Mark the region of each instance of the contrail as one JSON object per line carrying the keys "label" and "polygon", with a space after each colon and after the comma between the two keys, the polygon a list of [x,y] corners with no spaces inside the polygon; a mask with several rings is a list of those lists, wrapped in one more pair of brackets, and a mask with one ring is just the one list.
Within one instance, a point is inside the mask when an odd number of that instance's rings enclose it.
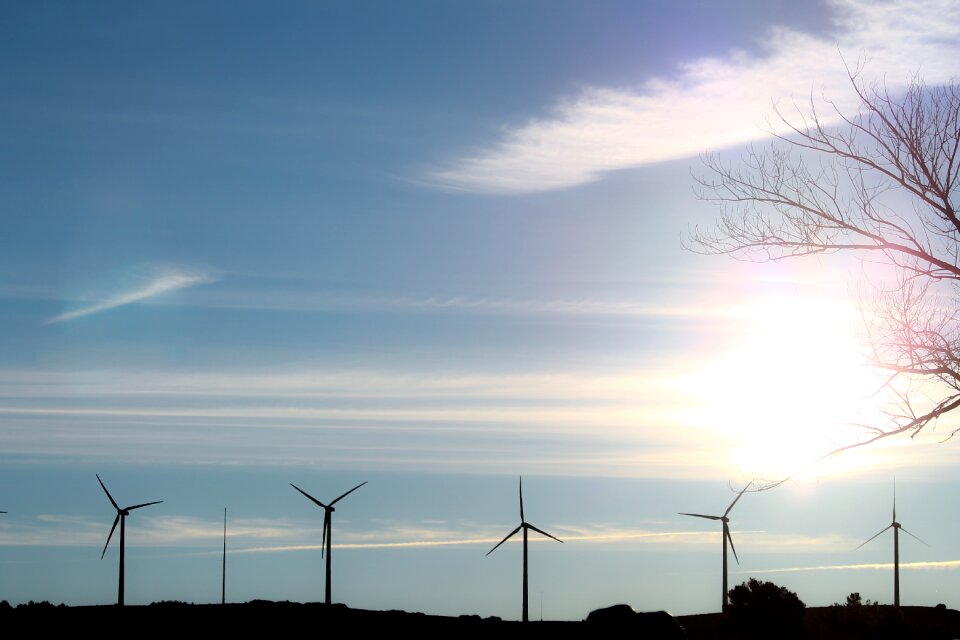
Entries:
{"label": "contrail", "polygon": [[[478,545],[486,545],[498,542],[500,538],[495,537],[481,538],[407,541],[397,542],[374,542],[340,543],[334,544],[333,548],[348,549],[422,548],[429,547]],[[622,533],[618,532],[606,534],[565,536],[564,540],[575,541],[616,541],[649,538],[663,538],[687,536],[702,536],[703,532],[695,531],[685,532],[638,533]],[[321,550],[322,545],[312,545],[290,545],[251,547],[236,549],[231,553],[258,553],[281,552],[312,550]]]}
{"label": "contrail", "polygon": [[172,291],[214,281],[214,278],[207,275],[172,271],[168,271],[158,275],[138,289],[118,294],[98,303],[55,316],[47,320],[44,324],[53,324],[67,321],[134,303]]}
{"label": "contrail", "polygon": [[[832,571],[855,570],[885,570],[893,568],[894,563],[866,563],[864,564],[830,565],[823,565],[808,567],[798,567],[743,571],[735,572],[741,574],[793,573],[798,572]],[[900,564],[901,569],[905,568],[916,569],[951,569],[960,567],[960,560],[948,560],[944,561],[935,561],[904,563]]]}

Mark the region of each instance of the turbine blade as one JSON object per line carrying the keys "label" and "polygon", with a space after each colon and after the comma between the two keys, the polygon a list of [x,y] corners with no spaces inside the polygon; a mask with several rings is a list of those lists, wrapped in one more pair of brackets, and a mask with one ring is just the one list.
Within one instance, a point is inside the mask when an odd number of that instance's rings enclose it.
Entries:
{"label": "turbine blade", "polygon": [[155,502],[150,502],[136,505],[132,506],[126,508],[127,511],[131,511],[139,508],[156,504],[162,503],[164,501],[153,501]]}
{"label": "turbine blade", "polygon": [[484,555],[490,555],[494,550],[500,546],[519,531],[521,530],[523,524],[521,524],[496,545],[489,551]]}
{"label": "turbine blade", "polygon": [[563,544],[563,541],[548,533],[538,528],[531,524],[527,524],[527,527],[534,530],[543,535],[553,539]]}
{"label": "turbine blade", "polygon": [[325,553],[327,533],[330,526],[330,521],[331,519],[329,510],[325,512],[323,527],[322,539],[321,554],[321,558],[323,558]]}
{"label": "turbine blade", "polygon": [[900,530],[914,538],[926,546],[930,546],[929,544],[924,541],[901,526]]}
{"label": "turbine blade", "polygon": [[727,539],[729,543],[734,556],[737,563],[739,566],[739,561],[738,556],[728,527],[725,523],[723,532]]}
{"label": "turbine blade", "polygon": [[714,516],[701,514],[678,512],[679,515],[685,515],[695,517],[703,518],[713,520],[720,520],[723,518],[720,516]]}
{"label": "turbine blade", "polygon": [[737,495],[733,502],[729,506],[723,514],[725,518],[730,512],[734,506],[739,500],[742,496],[745,491],[751,486],[752,482],[751,480]]}
{"label": "turbine blade", "polygon": [[117,511],[121,511],[119,507],[109,492],[100,478],[98,474],[96,474],[97,479],[107,496],[111,503]]}
{"label": "turbine blade", "polygon": [[524,513],[524,509],[522,491],[522,476],[520,476],[519,485],[520,512],[521,518],[521,523],[525,522]]}
{"label": "turbine blade", "polygon": [[339,501],[354,491],[366,484],[369,481],[364,481],[364,482],[351,489],[337,498],[331,502],[329,506],[333,506]]}
{"label": "turbine blade", "polygon": [[299,492],[319,506],[325,509],[327,508],[327,506],[292,483],[289,484]]}
{"label": "turbine blade", "polygon": [[896,520],[896,482],[894,477],[894,483],[893,504],[892,521],[895,522]]}
{"label": "turbine blade", "polygon": [[111,528],[108,538],[102,552],[101,561],[105,555],[105,552],[107,548],[121,516],[119,510]]}
{"label": "turbine blade", "polygon": [[876,538],[894,525],[889,525],[883,529],[879,532],[854,549],[856,550],[864,546],[871,541]]}

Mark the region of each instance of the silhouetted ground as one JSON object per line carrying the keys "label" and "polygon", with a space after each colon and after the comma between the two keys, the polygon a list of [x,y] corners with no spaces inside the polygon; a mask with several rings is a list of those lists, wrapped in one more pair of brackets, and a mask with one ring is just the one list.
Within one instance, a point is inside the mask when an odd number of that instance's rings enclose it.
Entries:
{"label": "silhouetted ground", "polygon": [[[301,634],[305,631],[319,633],[336,630],[341,633],[384,634],[384,637],[409,636],[417,638],[478,636],[520,637],[521,623],[476,616],[447,617],[397,611],[371,611],[349,608],[344,605],[259,601],[241,604],[197,605],[178,602],[162,602],[144,606],[129,606],[121,608],[112,605],[79,607],[56,606],[48,603],[35,603],[14,608],[0,606],[0,627],[25,630],[30,629],[45,636],[51,633],[75,633],[80,629],[128,628],[137,633],[148,633],[150,637],[169,634],[192,637],[199,633],[236,633],[244,637],[258,636],[276,637],[281,633]],[[562,628],[570,623],[556,622],[538,622],[527,625],[553,637],[565,637]]]}
{"label": "silhouetted ground", "polygon": [[[369,611],[349,608],[343,605],[304,604],[285,602],[253,601],[245,604],[197,605],[174,602],[164,602],[120,609],[114,606],[69,607],[40,603],[12,607],[0,605],[0,626],[42,634],[123,627],[151,635],[168,633],[193,635],[200,632],[256,634],[298,633],[302,630],[377,633],[420,638],[445,637],[493,637],[497,640],[516,637],[585,638],[617,636],[653,640],[659,637],[634,626],[615,623],[598,625],[584,622],[532,622],[528,624],[476,616],[445,617],[399,611]],[[815,640],[884,640],[888,639],[947,640],[960,637],[960,612],[942,607],[903,607],[898,610],[890,606],[866,605],[858,607],[838,606],[806,609],[801,629],[746,629],[731,617],[719,613],[677,617],[690,640],[746,640],[750,638],[782,638],[788,635]]]}
{"label": "silhouetted ground", "polygon": [[898,609],[887,605],[864,605],[858,607],[836,606],[805,609],[800,628],[762,629],[745,628],[731,617],[717,613],[678,617],[690,640],[751,640],[755,638],[775,638],[794,637],[815,640],[888,640],[898,639],[921,640],[949,640],[960,638],[960,612],[942,607],[902,607]]}

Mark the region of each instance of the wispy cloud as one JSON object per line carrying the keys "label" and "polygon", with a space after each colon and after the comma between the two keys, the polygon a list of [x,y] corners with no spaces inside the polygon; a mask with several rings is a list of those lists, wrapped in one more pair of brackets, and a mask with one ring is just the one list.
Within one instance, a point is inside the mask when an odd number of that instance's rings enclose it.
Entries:
{"label": "wispy cloud", "polygon": [[459,313],[498,316],[563,316],[661,318],[699,318],[735,314],[736,309],[716,310],[699,305],[678,303],[653,304],[649,302],[622,298],[517,298],[459,295],[430,295],[421,297],[306,294],[287,295],[261,292],[246,292],[242,295],[207,299],[202,302],[203,306],[236,309],[260,309],[276,311],[328,311],[414,313]]}
{"label": "wispy cloud", "polygon": [[[57,514],[42,514],[26,521],[4,522],[0,528],[0,546],[102,546],[106,541],[113,515],[106,511],[102,519],[81,516]],[[187,516],[147,516],[137,517],[137,539],[131,544],[142,547],[193,546],[218,545],[222,539],[222,522]],[[302,528],[292,521],[248,518],[231,519],[229,536],[236,543],[254,544],[278,539],[287,540],[313,535],[313,529]]]}
{"label": "wispy cloud", "polygon": [[[861,564],[818,565],[814,566],[781,568],[743,571],[734,572],[741,574],[764,574],[810,572],[839,571],[866,570],[889,570],[894,568],[894,563],[865,563]],[[931,570],[955,569],[960,568],[960,560],[935,561],[900,563],[900,569]]]}
{"label": "wispy cloud", "polygon": [[[123,294],[101,296],[101,301],[50,318],[47,323],[61,322],[134,302],[167,303],[162,294],[204,283],[218,282],[218,286],[205,289],[202,294],[174,299],[175,304],[199,308],[279,312],[391,314],[575,319],[623,319],[697,321],[736,320],[753,315],[755,302],[745,295],[732,296],[728,289],[749,283],[767,287],[779,277],[741,271],[693,270],[667,276],[659,275],[611,286],[601,290],[589,285],[575,286],[552,294],[538,287],[534,290],[518,290],[507,294],[491,295],[482,285],[453,291],[337,290],[322,281],[293,278],[257,278],[233,273],[228,282],[204,270],[177,268],[152,273]],[[812,296],[845,299],[849,291],[837,283],[833,273],[828,276],[790,274],[789,284]],[[17,283],[0,281],[0,297],[45,300],[62,300],[62,292],[50,286],[33,285],[29,290]],[[642,298],[636,295],[638,289],[645,290]]]}
{"label": "wispy cloud", "polygon": [[[229,283],[204,291],[204,296],[194,296],[188,304],[211,308],[268,311],[473,315],[518,317],[610,317],[663,319],[682,318],[710,318],[742,314],[748,299],[734,300],[714,294],[714,290],[732,283],[739,285],[744,281],[744,274],[692,269],[684,272],[667,275],[660,274],[607,286],[601,291],[593,283],[575,284],[557,290],[548,285],[491,294],[491,290],[481,282],[451,290],[418,290],[336,289],[321,281],[291,278],[259,278],[233,275]],[[834,279],[821,278],[815,285],[819,295],[846,295],[846,290],[837,289]],[[769,278],[753,276],[751,280],[763,285]],[[704,292],[705,282],[716,286]],[[636,293],[641,287],[645,292],[642,298]]]}
{"label": "wispy cloud", "polygon": [[[340,531],[335,547],[341,549],[416,548],[497,544],[503,537],[501,533],[470,533],[477,528],[486,532],[495,528],[489,525],[440,523],[433,526],[422,522],[381,522],[366,530]],[[22,522],[4,522],[0,530],[0,545],[53,546],[98,546],[105,542],[113,514],[106,513],[102,519],[62,514],[43,514]],[[230,521],[229,536],[231,553],[263,553],[321,549],[322,545],[310,542],[316,538],[316,528],[297,520],[241,518]],[[138,517],[136,546],[148,547],[219,546],[223,534],[222,521],[175,515],[151,516]],[[696,544],[714,542],[715,534],[698,531],[655,531],[607,527],[590,528],[557,526],[551,528],[567,542],[593,542],[597,543],[634,542],[665,543],[690,541]]]}
{"label": "wispy cloud", "polygon": [[72,320],[122,306],[139,302],[174,291],[210,282],[215,279],[208,274],[175,269],[167,269],[155,274],[145,282],[136,288],[107,297],[99,302],[63,313],[48,319],[44,324],[53,324]]}
{"label": "wispy cloud", "polygon": [[780,27],[769,28],[760,41],[761,56],[733,50],[727,56],[693,60],[680,65],[676,77],[654,77],[636,89],[591,87],[554,105],[549,114],[517,126],[508,127],[497,142],[428,173],[427,182],[441,188],[490,193],[522,193],[570,187],[599,179],[604,172],[692,156],[709,149],[725,148],[762,138],[773,100],[803,100],[821,91],[843,110],[856,109],[839,51],[854,57],[868,56],[869,70],[883,73],[893,89],[919,70],[927,82],[939,83],[956,74],[955,60],[960,56],[960,5],[949,0],[870,2],[863,0],[834,0],[831,4],[833,31],[830,37],[820,37]]}
{"label": "wispy cloud", "polygon": [[[676,358],[670,363],[649,362],[650,368],[601,373],[545,372],[460,375],[440,372],[330,371],[279,372],[272,376],[259,372],[62,372],[47,376],[0,372],[0,431],[5,437],[8,452],[82,455],[99,450],[106,433],[114,454],[133,446],[137,456],[174,456],[183,463],[188,459],[185,448],[202,457],[284,455],[288,463],[310,455],[298,441],[305,433],[325,434],[328,446],[345,456],[362,454],[368,462],[398,464],[412,455],[431,468],[465,462],[464,455],[484,469],[511,464],[522,451],[511,444],[518,436],[545,447],[538,453],[554,452],[558,466],[573,456],[578,467],[611,473],[614,468],[632,468],[632,475],[702,473],[730,463],[720,452],[731,443],[705,416],[709,406],[697,411],[678,411],[676,406],[699,407],[675,368],[687,366]],[[940,460],[951,448],[931,451],[913,442],[917,457]],[[448,452],[427,462],[421,459],[447,447]],[[243,447],[233,443],[261,442],[269,446]],[[158,446],[144,449],[146,441]]]}
{"label": "wispy cloud", "polygon": [[[499,542],[512,524],[495,525],[472,522],[377,521],[365,524],[359,523],[338,533],[337,549],[411,549],[472,546],[489,547]],[[43,514],[27,520],[0,523],[0,545],[35,546],[84,546],[101,547],[105,542],[113,514],[105,512],[102,518],[57,514]],[[593,526],[554,524],[547,529],[568,544],[655,546],[660,549],[715,548],[719,531],[679,529],[661,530],[604,524]],[[292,519],[235,518],[230,521],[228,536],[230,554],[274,553],[319,550],[315,521]],[[223,534],[222,521],[181,515],[144,515],[136,519],[137,535],[134,544],[139,547],[210,549],[190,552],[197,555],[219,554]],[[743,530],[734,530],[737,540],[756,552],[773,551],[780,553],[843,550],[849,549],[853,541],[836,535],[814,536]],[[774,572],[827,570],[823,567],[764,570]],[[838,565],[838,568],[882,568],[889,565]],[[550,543],[547,538],[533,537],[531,543]],[[519,544],[521,538],[514,538],[507,544]],[[918,567],[932,563],[912,563]]]}
{"label": "wispy cloud", "polygon": [[[392,549],[444,547],[457,546],[477,546],[494,545],[501,541],[503,536],[477,537],[437,540],[433,539],[400,541],[360,542],[349,542],[333,544],[336,549]],[[563,542],[588,542],[607,543],[662,539],[674,542],[682,536],[701,537],[705,534],[698,532],[672,532],[654,533],[622,532],[591,535],[563,536]],[[260,553],[285,552],[322,549],[322,545],[290,545],[286,546],[256,547],[237,549],[234,553]],[[529,542],[535,544],[546,543],[549,539],[533,537]],[[516,544],[521,541],[513,539],[506,544]]]}
{"label": "wispy cloud", "polygon": [[[342,536],[348,540],[332,545],[339,549],[411,549],[459,546],[492,546],[503,540],[503,535],[470,535],[463,531],[395,531],[389,529],[363,533],[347,533]],[[580,529],[574,534],[567,533],[565,527],[550,527],[566,543],[576,543],[581,542],[603,544],[624,543],[659,544],[706,544],[715,542],[716,535],[698,531],[652,531],[625,529],[606,529],[586,530]],[[255,546],[233,549],[232,553],[245,554],[288,552],[322,549],[322,544],[283,544],[267,546]],[[548,538],[532,537],[529,543],[536,544],[549,542]],[[519,544],[521,539],[508,540],[507,545]]]}
{"label": "wispy cloud", "polygon": [[[77,459],[97,460],[118,455],[145,462],[311,465],[321,446],[328,463],[338,468],[500,473],[518,466],[544,473],[621,475],[635,477],[725,478],[738,472],[735,446],[744,436],[739,431],[719,429],[709,401],[692,394],[687,369],[697,365],[671,354],[666,361],[650,360],[643,367],[613,371],[432,371],[359,368],[355,370],[251,371],[0,371],[0,427],[6,455],[45,456],[68,454]],[[909,456],[898,449],[873,449],[877,463],[895,454],[901,463],[956,464],[956,450],[920,440],[910,442]]]}
{"label": "wispy cloud", "polygon": [[[475,546],[488,547],[496,544],[503,539],[503,535],[470,535],[467,531],[418,529],[396,530],[389,527],[379,530],[364,532],[346,532],[340,536],[345,540],[332,545],[339,549],[416,549],[438,547]],[[567,544],[586,543],[594,545],[616,544],[655,545],[660,548],[701,547],[715,547],[718,532],[681,530],[657,531],[610,527],[587,528],[556,525],[549,529]],[[820,552],[849,548],[850,540],[837,536],[815,537],[785,534],[771,534],[760,531],[734,531],[738,539],[755,551],[808,552],[814,548]],[[232,547],[230,552],[240,554],[274,553],[321,550],[322,544],[292,542],[283,544]],[[549,543],[548,538],[532,537],[529,542],[533,544]],[[508,545],[520,544],[521,539],[515,538],[507,542]]]}

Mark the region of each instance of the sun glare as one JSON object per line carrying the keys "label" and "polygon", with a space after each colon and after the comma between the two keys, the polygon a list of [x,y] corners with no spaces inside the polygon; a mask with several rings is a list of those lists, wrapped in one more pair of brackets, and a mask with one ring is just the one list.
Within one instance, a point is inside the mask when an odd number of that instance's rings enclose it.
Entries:
{"label": "sun glare", "polygon": [[[697,419],[710,425],[729,448],[729,460],[744,476],[778,478],[806,469],[813,471],[812,462],[839,446],[851,443],[859,425],[879,418],[874,395],[881,381],[866,363],[866,353],[858,334],[859,315],[851,304],[838,300],[811,298],[774,298],[740,308],[735,315],[737,326],[715,356],[694,377]],[[817,473],[851,470],[871,463],[876,454],[860,453],[833,458],[827,468],[816,468]]]}

